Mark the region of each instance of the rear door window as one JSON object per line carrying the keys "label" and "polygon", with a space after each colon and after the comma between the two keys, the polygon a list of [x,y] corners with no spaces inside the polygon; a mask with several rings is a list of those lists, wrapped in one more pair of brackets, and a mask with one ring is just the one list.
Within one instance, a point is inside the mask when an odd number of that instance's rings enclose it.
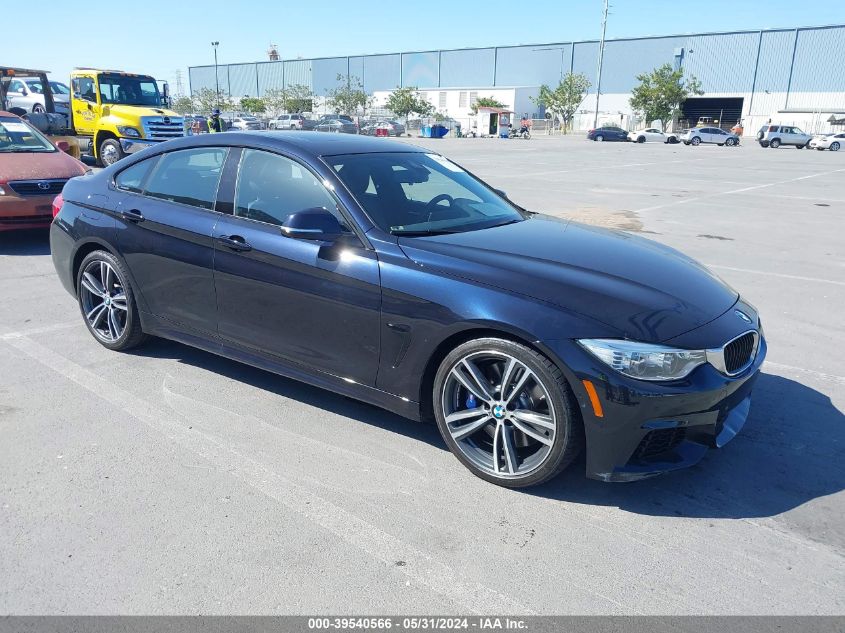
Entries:
{"label": "rear door window", "polygon": [[176,151],[163,155],[159,160],[155,170],[145,188],[145,195],[177,203],[185,204],[209,210],[213,208],[222,170],[227,154],[227,148],[210,147]]}

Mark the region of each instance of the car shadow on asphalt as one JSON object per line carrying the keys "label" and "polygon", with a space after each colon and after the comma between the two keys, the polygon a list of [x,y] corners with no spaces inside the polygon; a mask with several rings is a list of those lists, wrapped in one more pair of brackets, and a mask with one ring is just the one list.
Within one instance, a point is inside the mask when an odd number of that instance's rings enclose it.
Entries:
{"label": "car shadow on asphalt", "polygon": [[[710,450],[701,462],[692,468],[629,484],[608,484],[583,478],[584,458],[557,478],[526,493],[576,503],[613,506],[637,514],[708,518],[747,518],[775,516],[817,499],[845,490],[845,471],[842,467],[843,448],[845,444],[845,416],[826,395],[794,380],[762,372],[754,389],[749,419],[739,435],[723,448]],[[839,520],[831,516],[828,523],[832,526]]]}
{"label": "car shadow on asphalt", "polygon": [[141,347],[128,353],[150,357],[174,359],[180,362],[207,370],[265,391],[382,429],[399,433],[418,441],[425,442],[443,450],[448,450],[435,425],[416,422],[375,406],[257,368],[180,343],[154,338]]}
{"label": "car shadow on asphalt", "polygon": [[20,230],[0,232],[0,255],[26,256],[39,255],[50,255],[49,233],[49,229],[31,229],[29,230]]}
{"label": "car shadow on asphalt", "polygon": [[[845,437],[845,415],[834,406],[828,396],[798,382],[763,372],[756,383],[749,419],[740,434],[722,449],[711,450],[699,464],[691,468],[628,484],[612,484],[586,479],[584,454],[561,475],[542,485],[517,492],[578,504],[614,506],[633,513],[674,517],[721,518],[747,518],[775,516],[816,499],[845,490],[845,472],[841,467],[843,441]],[[175,359],[280,396],[414,439],[448,451],[435,425],[415,422],[374,406],[185,345],[159,339],[154,339],[133,353],[150,357]]]}

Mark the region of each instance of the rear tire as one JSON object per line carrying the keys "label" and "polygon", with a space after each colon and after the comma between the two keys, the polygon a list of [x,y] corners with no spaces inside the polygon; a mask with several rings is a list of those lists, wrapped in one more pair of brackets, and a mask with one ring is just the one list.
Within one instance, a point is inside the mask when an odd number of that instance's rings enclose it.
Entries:
{"label": "rear tire", "polygon": [[33,107],[32,112],[35,113],[43,113],[46,111],[44,107],[40,104],[35,104]]}
{"label": "rear tire", "polygon": [[769,147],[776,149],[781,145],[781,143],[780,139],[772,139],[769,144]]}
{"label": "rear tire", "polygon": [[[575,459],[584,445],[583,424],[578,416],[574,397],[562,373],[549,359],[535,351],[512,341],[492,337],[472,340],[457,347],[443,360],[435,377],[433,391],[434,414],[442,437],[455,456],[475,475],[491,483],[510,488],[519,488],[540,484],[557,475]],[[468,367],[481,379],[489,400],[472,394],[474,390],[481,392]],[[501,394],[503,379],[507,384]],[[472,392],[465,386],[472,385]]]}
{"label": "rear tire", "polygon": [[102,250],[97,250],[86,256],[78,268],[76,281],[78,304],[87,328],[94,338],[103,346],[113,351],[126,351],[142,343],[146,337],[142,330],[134,293],[128,281],[128,275],[121,261],[109,252]]}
{"label": "rear tire", "polygon": [[599,142],[603,142],[604,141],[604,137],[602,135],[599,135],[595,136],[595,141]]}
{"label": "rear tire", "polygon": [[701,141],[700,137],[693,137],[690,142],[693,146],[697,146],[700,145]]}
{"label": "rear tire", "polygon": [[804,149],[805,145],[798,145],[797,144],[796,149]]}
{"label": "rear tire", "polygon": [[646,138],[643,136],[641,136],[637,138],[637,143],[644,143],[646,142]]}

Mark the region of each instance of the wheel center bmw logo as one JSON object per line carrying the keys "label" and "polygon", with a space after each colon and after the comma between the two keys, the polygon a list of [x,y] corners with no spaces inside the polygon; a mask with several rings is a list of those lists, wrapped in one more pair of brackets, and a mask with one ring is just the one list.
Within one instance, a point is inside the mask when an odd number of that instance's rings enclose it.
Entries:
{"label": "wheel center bmw logo", "polygon": [[500,419],[504,417],[506,410],[504,406],[500,404],[493,406],[492,413],[495,418]]}
{"label": "wheel center bmw logo", "polygon": [[741,319],[748,323],[752,323],[752,319],[747,315],[743,312],[739,310],[735,310],[735,314]]}
{"label": "wheel center bmw logo", "polygon": [[108,306],[110,305],[111,301],[112,300],[108,297],[107,296],[104,300],[105,305]]}

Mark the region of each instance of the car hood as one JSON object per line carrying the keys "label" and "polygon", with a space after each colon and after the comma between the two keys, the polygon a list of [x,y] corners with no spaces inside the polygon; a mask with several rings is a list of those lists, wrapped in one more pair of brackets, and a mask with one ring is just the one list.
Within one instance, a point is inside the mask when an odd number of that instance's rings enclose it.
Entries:
{"label": "car hood", "polygon": [[87,169],[84,164],[62,151],[54,152],[8,153],[0,152],[0,182],[20,180],[63,179],[83,175]]}
{"label": "car hood", "polygon": [[145,106],[136,106],[130,105],[117,104],[113,105],[104,105],[103,110],[103,116],[112,116],[130,119],[137,117],[151,116],[168,117],[182,119],[182,116],[175,112],[167,109]]}
{"label": "car hood", "polygon": [[499,227],[450,235],[416,238],[398,237],[399,245],[410,259],[423,266],[554,304],[615,328],[620,336],[647,342],[664,341],[712,321],[730,308],[738,300],[738,294],[700,264],[673,249],[628,233],[599,228],[537,214],[525,221]]}

